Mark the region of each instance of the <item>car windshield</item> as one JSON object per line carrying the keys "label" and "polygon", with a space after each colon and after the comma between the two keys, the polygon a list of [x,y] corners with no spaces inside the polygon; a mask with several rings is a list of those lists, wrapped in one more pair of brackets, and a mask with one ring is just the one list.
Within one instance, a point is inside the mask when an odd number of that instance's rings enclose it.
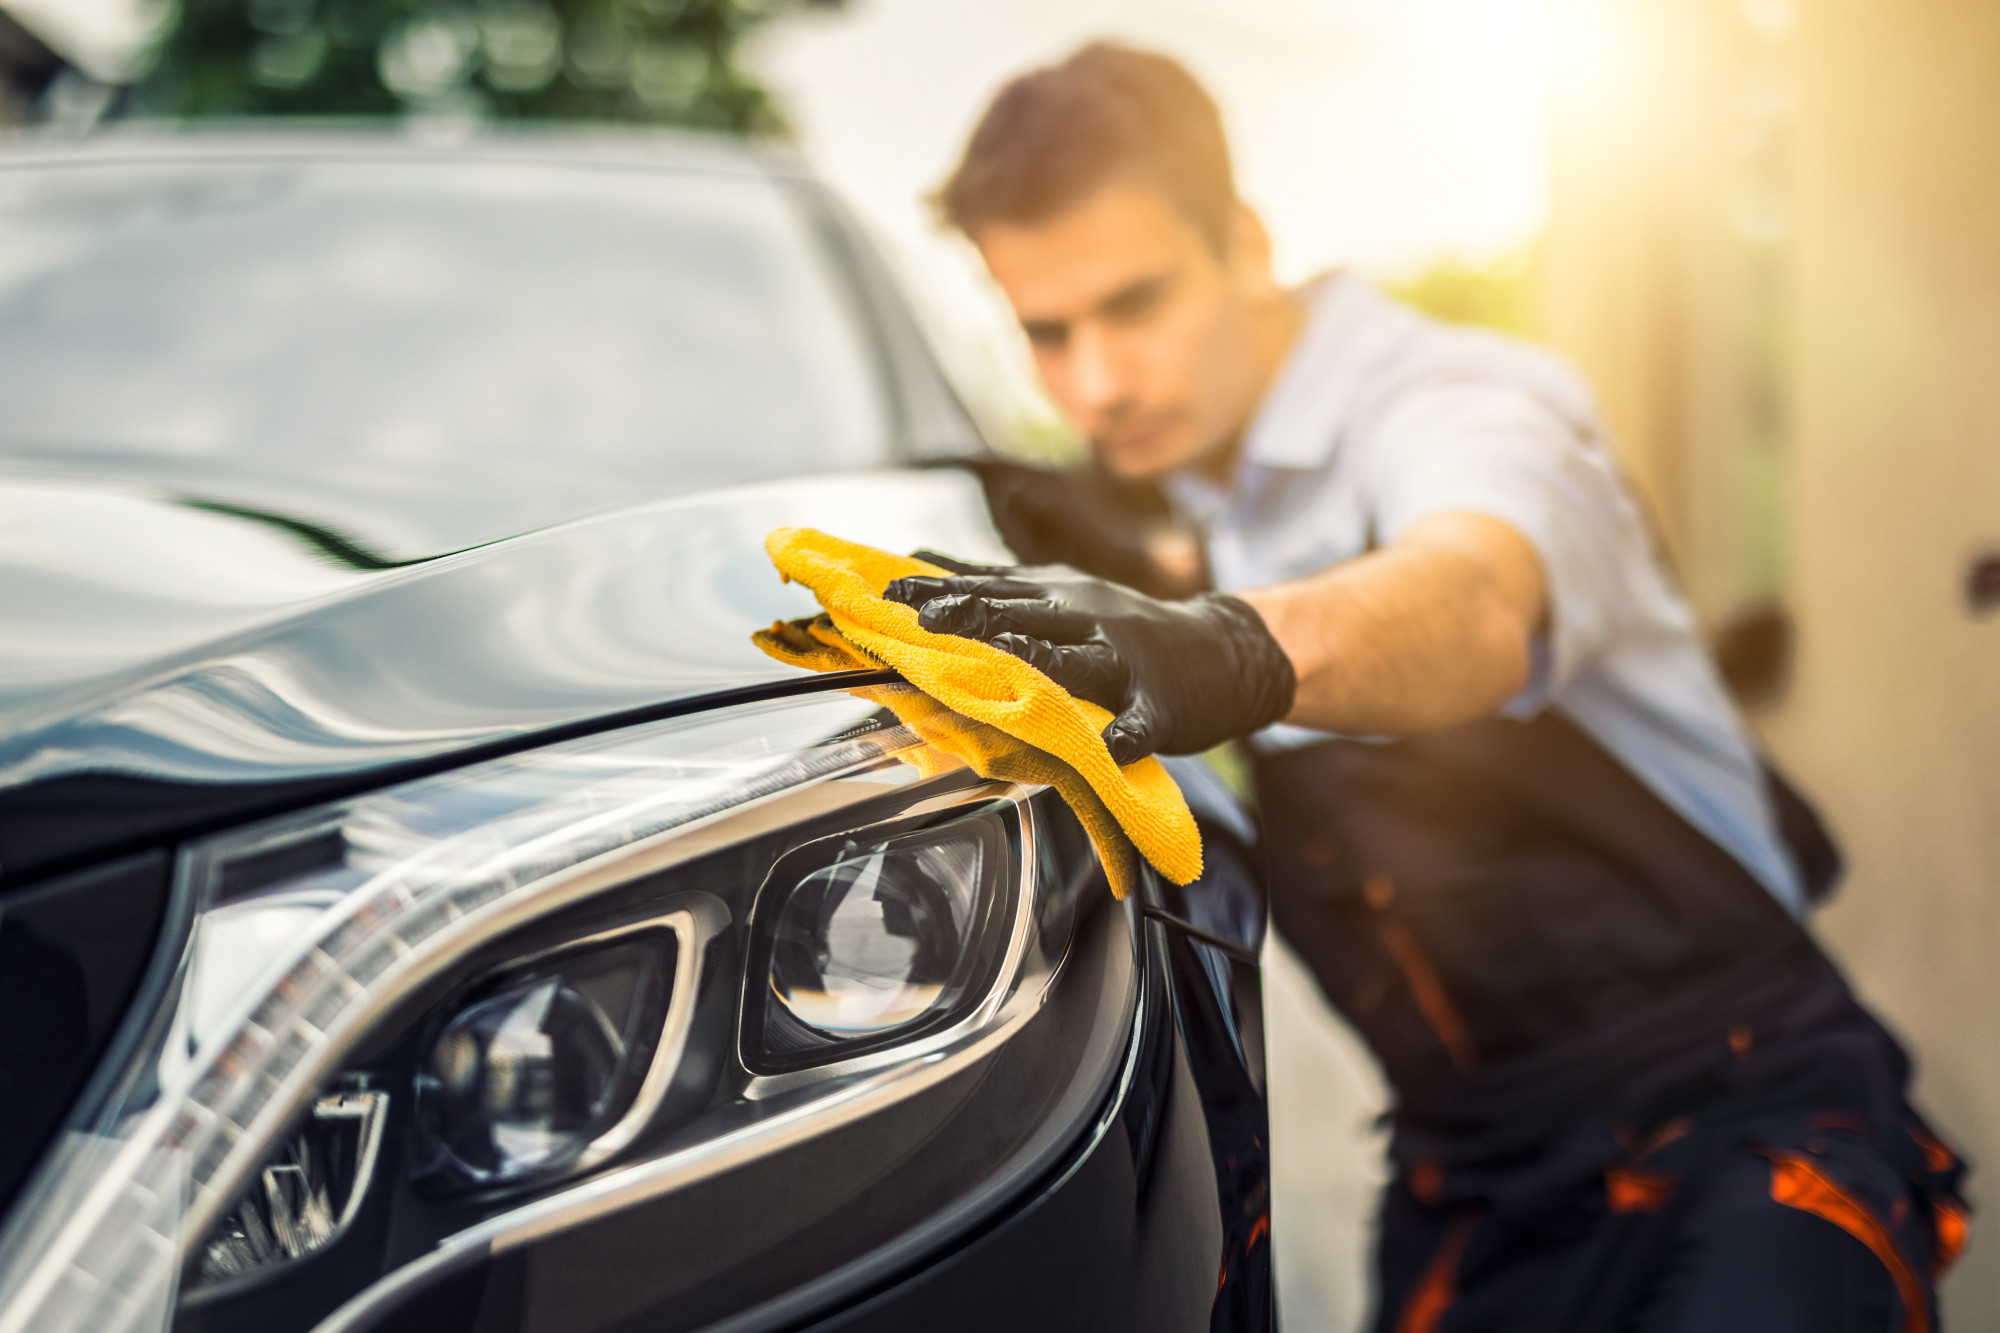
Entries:
{"label": "car windshield", "polygon": [[18,467],[110,473],[328,525],[405,556],[451,549],[619,505],[773,477],[880,464],[890,445],[883,375],[846,290],[801,209],[782,187],[744,167],[707,172],[446,157],[402,160],[245,160],[17,167],[0,175],[0,458]]}

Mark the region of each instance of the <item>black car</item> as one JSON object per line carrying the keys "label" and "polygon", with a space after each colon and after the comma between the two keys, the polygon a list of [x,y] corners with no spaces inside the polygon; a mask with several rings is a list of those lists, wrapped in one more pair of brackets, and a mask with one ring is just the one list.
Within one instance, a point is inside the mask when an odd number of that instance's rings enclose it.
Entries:
{"label": "black car", "polygon": [[451,143],[266,133],[134,135],[0,153],[0,1279],[0,1333],[280,1330],[518,1333],[712,1329],[1268,1329],[1273,1318],[1258,961],[1264,918],[1249,824],[1210,769],[1176,764],[1204,830],[1208,872],[1185,891],[1151,878],[1135,901],[1113,902],[1086,837],[1052,791],[983,779],[935,754],[881,706],[882,673],[807,677],[760,654],[750,632],[813,606],[775,576],[760,544],[771,527],[806,523],[885,547],[1008,559],[964,459],[984,448],[854,225],[797,169],[731,145],[656,137],[533,137]]}

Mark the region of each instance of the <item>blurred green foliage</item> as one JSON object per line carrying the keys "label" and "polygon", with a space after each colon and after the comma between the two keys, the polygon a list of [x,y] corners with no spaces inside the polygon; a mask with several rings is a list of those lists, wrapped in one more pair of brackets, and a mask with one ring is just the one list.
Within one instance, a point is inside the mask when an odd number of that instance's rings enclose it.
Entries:
{"label": "blurred green foliage", "polygon": [[422,113],[483,117],[635,121],[751,133],[782,133],[785,124],[768,91],[735,63],[744,36],[777,14],[830,0],[180,0],[138,94],[142,109],[166,116],[362,116]]}
{"label": "blurred green foliage", "polygon": [[1410,278],[1386,284],[1393,295],[1431,315],[1450,322],[1487,327],[1526,338],[1537,338],[1544,332],[1538,252],[1532,251],[1488,265],[1471,265],[1455,261],[1438,264]]}

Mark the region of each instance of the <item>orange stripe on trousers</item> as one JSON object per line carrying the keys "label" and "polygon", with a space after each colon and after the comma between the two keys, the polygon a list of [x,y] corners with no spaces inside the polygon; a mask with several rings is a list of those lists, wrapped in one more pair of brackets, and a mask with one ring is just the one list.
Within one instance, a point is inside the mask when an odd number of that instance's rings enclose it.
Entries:
{"label": "orange stripe on trousers", "polygon": [[1458,1070],[1468,1073],[1478,1061],[1463,1022],[1430,959],[1408,929],[1400,922],[1390,921],[1382,923],[1380,936],[1410,988],[1419,1010]]}
{"label": "orange stripe on trousers", "polygon": [[1396,1333],[1437,1333],[1443,1318],[1456,1298],[1457,1269],[1476,1220],[1472,1215],[1463,1215],[1453,1221],[1430,1266],[1407,1298],[1396,1325]]}
{"label": "orange stripe on trousers", "polygon": [[1770,1193],[1773,1200],[1827,1220],[1864,1243],[1889,1271],[1903,1304],[1905,1333],[1926,1333],[1929,1327],[1928,1304],[1924,1284],[1895,1244],[1887,1228],[1865,1204],[1821,1171],[1811,1159],[1793,1153],[1766,1151],[1772,1165]]}

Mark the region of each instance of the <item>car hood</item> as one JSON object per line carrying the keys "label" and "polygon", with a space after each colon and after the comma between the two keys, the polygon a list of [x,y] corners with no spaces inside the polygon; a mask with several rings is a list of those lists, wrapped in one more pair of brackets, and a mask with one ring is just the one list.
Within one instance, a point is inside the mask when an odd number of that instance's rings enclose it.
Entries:
{"label": "car hood", "polygon": [[780,582],[761,545],[772,526],[813,525],[892,550],[934,545],[974,559],[1007,559],[975,480],[961,471],[858,473],[769,483],[634,508],[442,557],[389,568],[367,568],[325,531],[272,514],[49,478],[0,482],[0,883],[258,813],[444,757],[589,721],[797,678],[750,644],[751,630],[816,609],[808,592]]}

